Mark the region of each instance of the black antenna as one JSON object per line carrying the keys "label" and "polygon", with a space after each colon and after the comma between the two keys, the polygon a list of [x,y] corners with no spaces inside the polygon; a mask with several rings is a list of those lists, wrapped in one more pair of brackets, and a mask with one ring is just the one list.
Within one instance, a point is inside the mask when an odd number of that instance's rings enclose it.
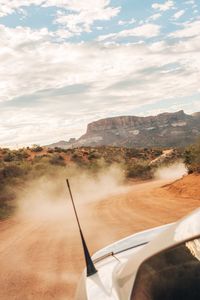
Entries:
{"label": "black antenna", "polygon": [[70,196],[72,203],[76,218],[79,229],[80,234],[83,247],[85,259],[86,265],[87,275],[88,277],[96,273],[97,271],[92,260],[86,244],[82,231],[78,216],[74,202],[70,186],[69,181],[67,178],[66,181],[69,191]]}

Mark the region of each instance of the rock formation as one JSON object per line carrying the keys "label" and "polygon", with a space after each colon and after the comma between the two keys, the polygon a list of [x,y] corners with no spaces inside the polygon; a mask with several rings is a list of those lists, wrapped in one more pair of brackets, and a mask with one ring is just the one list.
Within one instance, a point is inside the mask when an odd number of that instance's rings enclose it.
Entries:
{"label": "rock formation", "polygon": [[183,110],[173,113],[163,113],[156,116],[139,117],[135,116],[122,116],[102,119],[88,124],[86,133],[77,140],[73,140],[73,143],[69,142],[66,142],[65,147],[91,146],[99,146],[106,145],[130,147],[177,147],[184,146],[193,142],[200,136],[200,113],[196,113],[192,115],[185,114]]}

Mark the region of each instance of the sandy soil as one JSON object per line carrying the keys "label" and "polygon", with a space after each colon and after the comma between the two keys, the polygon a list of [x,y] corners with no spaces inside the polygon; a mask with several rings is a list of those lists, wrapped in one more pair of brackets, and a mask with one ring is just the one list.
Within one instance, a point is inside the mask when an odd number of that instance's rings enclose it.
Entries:
{"label": "sandy soil", "polygon": [[[60,300],[73,299],[76,284],[84,265],[80,240],[77,228],[72,212],[68,218],[59,218],[51,220],[40,220],[14,219],[5,221],[0,223],[0,236],[1,240],[0,249],[0,299],[7,300],[28,300],[53,299]],[[116,196],[88,205],[84,214],[80,213],[83,230],[91,252],[95,251],[109,243],[138,231],[174,221],[199,206],[199,200],[195,197],[190,196],[189,200],[180,193],[175,188],[163,187],[167,182],[155,181],[131,185],[127,193]]]}
{"label": "sandy soil", "polygon": [[194,174],[190,174],[192,175],[186,176],[183,179],[175,181],[173,184],[171,184],[167,187],[169,191],[170,191],[176,195],[178,195],[182,197],[190,199],[190,198],[200,200],[200,175]]}

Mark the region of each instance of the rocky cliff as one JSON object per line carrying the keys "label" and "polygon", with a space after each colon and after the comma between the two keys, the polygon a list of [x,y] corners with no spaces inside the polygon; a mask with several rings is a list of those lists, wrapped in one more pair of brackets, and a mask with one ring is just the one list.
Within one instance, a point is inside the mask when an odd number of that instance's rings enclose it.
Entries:
{"label": "rocky cliff", "polygon": [[200,136],[200,113],[196,113],[192,115],[185,114],[183,110],[173,113],[163,113],[156,116],[139,117],[135,116],[124,116],[102,119],[88,124],[86,133],[77,140],[72,143],[66,143],[66,147],[89,146],[99,146],[106,145],[130,147],[175,147],[184,146],[193,142]]}

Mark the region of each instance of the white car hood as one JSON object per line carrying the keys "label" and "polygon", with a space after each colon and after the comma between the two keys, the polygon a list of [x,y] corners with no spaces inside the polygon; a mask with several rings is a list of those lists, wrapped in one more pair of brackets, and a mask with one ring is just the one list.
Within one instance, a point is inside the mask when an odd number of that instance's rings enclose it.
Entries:
{"label": "white car hood", "polygon": [[[106,247],[97,252],[93,257],[94,260],[108,253],[114,252],[114,255],[110,255],[95,263],[98,272],[92,276],[86,278],[85,271],[83,272],[81,283],[80,283],[76,299],[100,300],[104,299],[105,300],[111,299],[122,300],[130,299],[132,289],[137,272],[140,265],[147,258],[167,248],[196,236],[200,236],[200,208],[188,216],[180,220],[179,222],[155,228],[135,234]],[[85,298],[83,295],[83,289],[85,293]]]}

